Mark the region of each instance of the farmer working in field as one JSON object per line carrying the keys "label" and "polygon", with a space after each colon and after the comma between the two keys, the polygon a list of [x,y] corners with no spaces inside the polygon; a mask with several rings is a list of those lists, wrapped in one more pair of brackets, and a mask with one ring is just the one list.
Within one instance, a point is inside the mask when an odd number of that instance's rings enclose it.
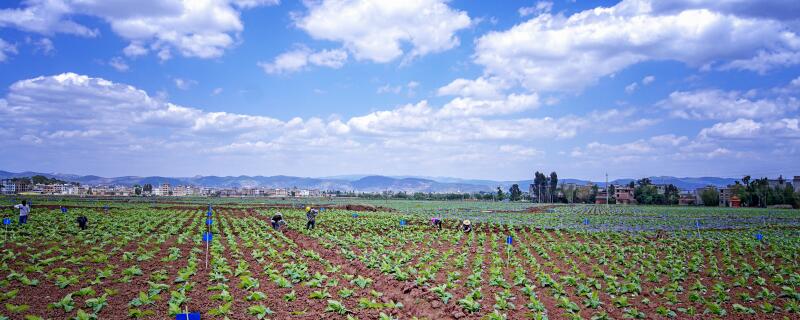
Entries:
{"label": "farmer working in field", "polygon": [[27,222],[28,216],[30,212],[30,207],[27,202],[26,200],[23,200],[21,204],[18,204],[14,206],[14,208],[19,209],[19,223],[22,224],[26,224]]}
{"label": "farmer working in field", "polygon": [[431,224],[439,230],[443,229],[442,228],[442,219],[437,217],[435,217],[431,219]]}
{"label": "farmer working in field", "polygon": [[82,215],[77,218],[77,222],[81,230],[85,230],[87,227],[88,222],[88,218],[86,216]]}
{"label": "farmer working in field", "polygon": [[277,213],[276,215],[272,217],[271,222],[272,226],[274,230],[279,230],[279,229],[281,226],[286,224],[286,223],[282,216],[282,213],[278,212]]}
{"label": "farmer working in field", "polygon": [[315,227],[315,221],[317,214],[318,216],[318,211],[317,209],[313,209],[309,207],[306,207],[306,213],[307,221],[306,228],[307,230],[314,229]]}
{"label": "farmer working in field", "polygon": [[468,220],[464,220],[462,224],[462,231],[466,232],[464,233],[469,233],[472,231],[471,222]]}

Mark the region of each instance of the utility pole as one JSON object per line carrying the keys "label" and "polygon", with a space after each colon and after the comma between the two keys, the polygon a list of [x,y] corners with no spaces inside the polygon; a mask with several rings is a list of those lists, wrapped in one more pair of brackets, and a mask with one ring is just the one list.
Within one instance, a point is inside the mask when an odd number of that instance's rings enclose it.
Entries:
{"label": "utility pole", "polygon": [[608,179],[608,175],[606,172],[605,176],[606,184],[606,201],[607,209],[609,206],[609,190]]}

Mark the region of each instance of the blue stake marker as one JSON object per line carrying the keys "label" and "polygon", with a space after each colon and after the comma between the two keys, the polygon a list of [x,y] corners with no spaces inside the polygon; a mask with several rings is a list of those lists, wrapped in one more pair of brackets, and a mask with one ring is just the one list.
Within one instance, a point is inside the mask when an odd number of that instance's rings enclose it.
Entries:
{"label": "blue stake marker", "polygon": [[763,236],[761,232],[760,232],[758,233],[757,233],[755,237],[757,239],[755,240],[761,241],[763,238]]}
{"label": "blue stake marker", "polygon": [[510,236],[510,234],[507,238],[506,243],[509,245],[513,245],[513,236]]}
{"label": "blue stake marker", "polygon": [[209,219],[206,220],[206,224],[210,226],[211,225],[213,224],[213,220],[209,218]]}
{"label": "blue stake marker", "polygon": [[405,226],[406,224],[406,220],[400,220],[400,224],[401,226]]}
{"label": "blue stake marker", "polygon": [[585,224],[583,225],[589,225],[589,219],[584,219],[583,223]]}
{"label": "blue stake marker", "polygon": [[201,320],[201,314],[199,313],[183,313],[181,314],[177,314],[175,319],[178,320]]}
{"label": "blue stake marker", "polygon": [[3,221],[3,225],[10,225],[11,223],[11,219],[9,218],[4,218]]}
{"label": "blue stake marker", "polygon": [[208,242],[212,241],[213,237],[213,234],[209,232],[204,232],[203,237],[203,241]]}
{"label": "blue stake marker", "polygon": [[207,216],[210,217],[212,216],[212,212],[210,209],[207,213]]}

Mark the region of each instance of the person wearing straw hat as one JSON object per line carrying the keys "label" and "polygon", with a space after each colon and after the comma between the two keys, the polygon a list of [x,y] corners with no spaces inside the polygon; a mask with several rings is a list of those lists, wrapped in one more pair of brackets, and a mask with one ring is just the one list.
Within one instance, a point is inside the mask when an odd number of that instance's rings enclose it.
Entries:
{"label": "person wearing straw hat", "polygon": [[306,215],[307,219],[306,230],[314,229],[315,227],[315,221],[316,217],[319,213],[317,209],[312,209],[308,208],[311,210],[307,210]]}
{"label": "person wearing straw hat", "polygon": [[281,226],[286,224],[286,223],[282,216],[282,213],[278,212],[277,213],[277,214],[272,217],[271,222],[272,226],[274,230],[278,230]]}
{"label": "person wearing straw hat", "polygon": [[464,231],[466,233],[470,233],[472,230],[471,222],[468,220],[464,220],[462,224],[462,231]]}

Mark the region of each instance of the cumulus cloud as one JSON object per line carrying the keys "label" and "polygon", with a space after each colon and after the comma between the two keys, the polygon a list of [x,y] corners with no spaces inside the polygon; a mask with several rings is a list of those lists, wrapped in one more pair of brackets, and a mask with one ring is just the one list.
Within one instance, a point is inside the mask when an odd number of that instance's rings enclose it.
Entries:
{"label": "cumulus cloud", "polygon": [[6,26],[47,35],[58,33],[72,34],[87,37],[97,37],[100,31],[84,26],[73,19],[82,15],[100,18],[109,24],[114,33],[131,42],[124,50],[125,55],[134,56],[154,52],[163,60],[170,58],[172,49],[187,57],[212,58],[221,56],[227,48],[235,45],[238,35],[243,29],[239,11],[263,5],[275,5],[279,1],[261,0],[180,1],[182,0],[106,1],[63,0],[59,1],[26,1],[21,8],[0,9],[0,27]]}
{"label": "cumulus cloud", "polygon": [[[411,58],[450,49],[460,44],[455,32],[470,26],[471,21],[466,12],[456,10],[448,6],[445,0],[396,1],[360,0],[324,0],[304,2],[309,9],[306,14],[295,17],[295,25],[316,39],[340,42],[358,60],[369,60],[380,63],[392,61],[404,55]],[[406,45],[410,50],[403,50]]]}
{"label": "cumulus cloud", "polygon": [[715,89],[703,89],[692,91],[680,91],[672,92],[667,99],[660,101],[657,105],[664,109],[669,111],[670,115],[677,118],[701,120],[710,119],[723,120],[741,118],[771,118],[789,113],[798,110],[800,103],[795,96],[762,97],[755,91],[742,92],[736,91],[726,91]]}
{"label": "cumulus cloud", "polygon": [[306,47],[299,47],[299,48],[280,54],[271,62],[259,62],[258,64],[267,74],[276,74],[296,72],[304,69],[309,65],[329,67],[335,69],[341,68],[345,63],[348,57],[348,53],[340,49],[313,51]]}
{"label": "cumulus cloud", "polygon": [[789,138],[794,139],[800,138],[800,118],[785,118],[772,121],[756,121],[749,119],[740,119],[730,122],[723,122],[715,124],[709,128],[702,129],[699,134],[700,137],[712,139],[766,139],[773,140]]}
{"label": "cumulus cloud", "polygon": [[[498,77],[514,82],[530,90],[576,91],[594,83],[600,78],[611,75],[632,65],[647,61],[677,61],[696,68],[717,65],[740,69],[752,69],[733,61],[757,58],[762,53],[796,53],[800,48],[796,25],[780,19],[776,10],[766,10],[761,15],[748,15],[730,6],[717,5],[709,1],[685,1],[672,6],[662,6],[660,1],[640,0],[625,0],[612,7],[600,7],[569,15],[543,13],[504,31],[491,32],[476,40],[475,62],[483,67],[486,75]],[[775,65],[788,65],[796,63],[794,58],[771,59]],[[772,2],[753,2],[750,7],[768,7]]]}
{"label": "cumulus cloud", "polygon": [[498,78],[488,78],[480,77],[473,80],[461,78],[456,79],[444,86],[438,89],[437,94],[440,96],[457,96],[479,98],[497,98],[502,96],[502,92],[509,87],[508,85]]}

